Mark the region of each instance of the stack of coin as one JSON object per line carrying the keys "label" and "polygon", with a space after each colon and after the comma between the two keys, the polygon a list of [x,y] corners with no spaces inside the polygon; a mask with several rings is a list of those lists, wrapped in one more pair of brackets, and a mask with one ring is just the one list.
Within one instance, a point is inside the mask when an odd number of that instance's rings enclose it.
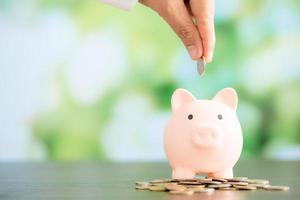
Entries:
{"label": "stack of coin", "polygon": [[180,194],[191,195],[195,193],[211,193],[217,190],[257,190],[280,191],[285,191],[289,190],[289,186],[274,186],[270,185],[268,180],[260,179],[249,179],[246,177],[235,177],[230,179],[220,178],[208,177],[206,178],[180,179],[159,179],[146,182],[147,181],[137,182],[135,184],[135,188],[139,190],[145,190],[161,192],[161,191],[168,192],[171,194]]}

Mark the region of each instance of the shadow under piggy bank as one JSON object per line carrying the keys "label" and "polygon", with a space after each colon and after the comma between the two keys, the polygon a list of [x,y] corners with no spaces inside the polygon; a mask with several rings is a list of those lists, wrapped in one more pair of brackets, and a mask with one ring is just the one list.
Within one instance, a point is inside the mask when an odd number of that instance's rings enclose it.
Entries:
{"label": "shadow under piggy bank", "polygon": [[214,191],[216,192],[208,193],[195,193],[192,195],[185,195],[173,194],[169,194],[168,198],[166,199],[171,200],[211,200],[244,200],[245,198],[245,194],[242,192],[244,191]]}

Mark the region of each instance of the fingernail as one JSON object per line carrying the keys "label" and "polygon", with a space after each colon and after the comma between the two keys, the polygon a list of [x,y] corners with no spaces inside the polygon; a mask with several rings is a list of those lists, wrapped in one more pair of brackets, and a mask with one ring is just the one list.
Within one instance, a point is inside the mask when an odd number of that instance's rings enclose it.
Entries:
{"label": "fingernail", "polygon": [[192,46],[188,46],[187,49],[191,58],[193,59],[197,59],[198,55],[198,48],[194,45]]}
{"label": "fingernail", "polygon": [[206,62],[209,63],[211,62],[213,57],[213,53],[211,52],[209,52],[207,57]]}

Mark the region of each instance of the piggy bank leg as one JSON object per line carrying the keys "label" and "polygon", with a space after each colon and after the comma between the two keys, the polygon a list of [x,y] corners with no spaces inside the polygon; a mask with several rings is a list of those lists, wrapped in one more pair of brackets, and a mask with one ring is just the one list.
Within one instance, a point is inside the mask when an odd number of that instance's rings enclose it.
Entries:
{"label": "piggy bank leg", "polygon": [[172,174],[172,178],[175,179],[190,179],[194,178],[195,174],[195,172],[193,172],[193,171],[181,168],[175,168],[174,170],[173,168]]}
{"label": "piggy bank leg", "polygon": [[209,173],[208,176],[211,177],[226,178],[233,178],[233,172],[232,168],[228,168],[228,169],[218,172],[213,173]]}

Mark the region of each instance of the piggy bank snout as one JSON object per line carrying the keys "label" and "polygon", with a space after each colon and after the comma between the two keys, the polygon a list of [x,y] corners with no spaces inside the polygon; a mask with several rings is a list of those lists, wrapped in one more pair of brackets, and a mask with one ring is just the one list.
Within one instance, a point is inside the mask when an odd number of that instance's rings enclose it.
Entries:
{"label": "piggy bank snout", "polygon": [[209,125],[209,124],[207,125],[203,125],[192,131],[192,142],[198,147],[211,147],[219,145],[222,139],[222,132],[220,128],[218,126],[214,125]]}

